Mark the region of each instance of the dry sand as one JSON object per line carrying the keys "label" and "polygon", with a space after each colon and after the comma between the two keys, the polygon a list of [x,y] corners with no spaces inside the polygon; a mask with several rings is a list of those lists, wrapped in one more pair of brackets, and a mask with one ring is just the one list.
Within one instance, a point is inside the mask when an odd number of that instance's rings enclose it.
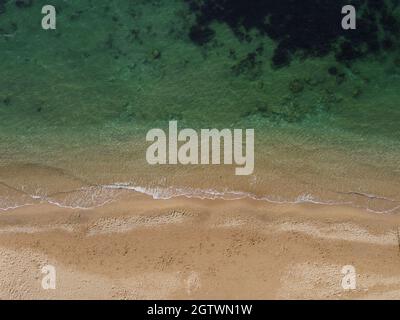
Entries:
{"label": "dry sand", "polygon": [[[105,206],[89,210],[68,209],[42,203],[0,213],[0,299],[299,299],[329,299],[400,298],[400,251],[397,227],[400,223],[400,218],[394,215],[374,214],[348,207],[317,205],[275,205],[253,200],[201,200],[178,198],[171,200],[155,200],[143,195],[131,194]],[[347,291],[340,286],[343,276],[341,272],[343,265],[353,265],[357,273],[357,289]],[[42,290],[42,267],[49,264],[56,268],[56,289]]]}

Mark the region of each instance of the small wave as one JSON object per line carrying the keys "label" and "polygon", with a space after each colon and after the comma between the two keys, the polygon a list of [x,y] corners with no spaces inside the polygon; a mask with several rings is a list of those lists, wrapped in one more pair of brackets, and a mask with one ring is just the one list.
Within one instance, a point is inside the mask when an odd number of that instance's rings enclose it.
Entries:
{"label": "small wave", "polygon": [[[116,183],[108,185],[104,185],[103,188],[115,189],[130,190],[150,196],[156,200],[165,200],[180,197],[215,200],[232,200],[249,199],[259,201],[264,201],[275,204],[310,204],[336,206],[347,205],[357,208],[365,209],[370,212],[377,213],[392,213],[399,209],[400,209],[400,205],[386,210],[381,210],[371,209],[370,207],[358,205],[351,201],[322,200],[315,196],[309,193],[301,194],[292,200],[269,196],[258,196],[252,193],[240,191],[236,191],[225,189],[220,191],[213,189],[185,188],[179,187],[150,187],[136,186],[129,183]],[[348,195],[365,196],[372,200],[384,200],[392,202],[398,202],[398,201],[380,196],[353,192],[349,192]]]}
{"label": "small wave", "polygon": [[117,183],[109,185],[104,185],[103,188],[114,189],[130,190],[150,196],[156,200],[167,200],[173,198],[180,197],[193,198],[215,200],[215,199],[234,200],[244,199],[244,198],[248,197],[248,194],[244,192],[230,191],[229,190],[219,191],[212,189],[183,188],[179,187],[145,187],[132,185],[128,183]]}
{"label": "small wave", "polygon": [[40,204],[48,204],[62,208],[78,210],[89,210],[104,206],[114,201],[117,196],[116,192],[111,192],[108,189],[101,186],[91,186],[89,187],[85,187],[64,193],[61,198],[59,193],[52,195],[47,195],[44,193],[26,194],[28,199],[23,198],[19,199],[20,204],[15,198],[13,202],[6,198],[0,199],[0,211],[8,211],[18,209],[18,208]]}
{"label": "small wave", "polygon": [[311,194],[307,193],[301,194],[292,199],[284,199],[280,197],[266,196],[261,196],[248,192],[225,189],[222,190],[210,189],[175,187],[147,187],[135,185],[131,183],[124,182],[110,184],[84,187],[64,194],[63,197],[57,197],[50,195],[43,195],[35,194],[29,195],[33,202],[31,203],[12,204],[8,203],[0,207],[0,211],[5,211],[14,210],[23,207],[41,203],[45,203],[62,208],[77,210],[89,210],[105,206],[113,202],[124,191],[132,191],[149,196],[156,200],[166,200],[179,197],[207,200],[235,200],[248,199],[258,201],[265,201],[274,204],[310,204],[335,206],[348,205],[356,208],[365,209],[370,212],[384,214],[392,213],[400,209],[399,201],[379,196],[357,192],[337,193],[342,194],[366,197],[371,200],[384,200],[392,203],[396,202],[396,206],[383,210],[373,209],[368,205],[360,205],[352,201],[345,201],[323,200]]}
{"label": "small wave", "polygon": [[117,196],[116,192],[111,192],[106,188],[102,186],[91,186],[85,188],[85,187],[66,193],[62,199],[58,199],[54,196],[38,195],[31,195],[32,199],[37,199],[41,202],[47,203],[62,208],[72,209],[87,210],[93,209],[104,206],[114,201]]}
{"label": "small wave", "polygon": [[0,207],[0,211],[9,211],[24,207],[33,205],[33,203],[25,203],[27,204],[22,204],[9,206],[5,207]]}
{"label": "small wave", "polygon": [[336,192],[338,193],[348,195],[353,195],[363,197],[374,200],[382,200],[392,202],[399,202],[400,204],[400,200],[388,198],[386,197],[372,194],[360,192],[351,191],[349,192]]}
{"label": "small wave", "polygon": [[221,200],[233,200],[248,199],[260,201],[266,201],[277,204],[293,204],[308,203],[330,205],[340,205],[351,204],[351,202],[322,201],[310,194],[301,194],[293,200],[285,200],[278,198],[263,196],[258,196],[252,193],[225,189],[221,191],[214,189],[183,188],[179,187],[149,187],[135,186],[128,183],[117,183],[109,185],[105,185],[102,187],[113,189],[117,189],[130,190],[150,196],[154,199],[159,200],[165,200],[180,197],[214,200],[220,199]]}

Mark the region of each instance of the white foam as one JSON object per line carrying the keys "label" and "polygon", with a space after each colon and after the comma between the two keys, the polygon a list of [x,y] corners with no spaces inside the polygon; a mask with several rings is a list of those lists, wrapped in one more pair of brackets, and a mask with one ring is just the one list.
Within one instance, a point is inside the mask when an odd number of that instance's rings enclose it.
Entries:
{"label": "white foam", "polygon": [[[104,206],[113,202],[120,193],[114,191],[121,191],[125,190],[132,191],[149,196],[156,200],[166,200],[179,197],[213,200],[232,200],[249,199],[259,201],[264,201],[275,204],[305,204],[328,205],[333,206],[348,205],[375,213],[392,213],[400,209],[400,201],[370,194],[348,192],[347,195],[364,196],[371,200],[385,200],[389,202],[396,203],[396,206],[383,210],[372,209],[368,206],[362,206],[349,201],[344,202],[328,200],[322,200],[315,196],[308,193],[300,194],[292,199],[283,199],[279,197],[263,196],[259,196],[249,192],[240,191],[225,189],[222,190],[178,187],[146,187],[126,182],[121,182],[105,185],[91,186],[79,189],[69,193],[64,199],[60,200],[50,196],[34,194],[30,195],[31,199],[38,203],[45,203],[62,208],[77,210],[89,210]],[[34,203],[21,203],[23,204],[8,205],[4,207],[0,207],[0,211],[7,211],[30,205],[34,205]]]}
{"label": "white foam", "polygon": [[13,210],[24,207],[34,205],[31,203],[26,203],[22,204],[16,205],[5,207],[0,207],[0,211],[8,211]]}
{"label": "white foam", "polygon": [[[394,212],[400,208],[400,205],[394,207],[386,210],[377,210],[357,205],[350,201],[345,201],[322,200],[311,194],[307,193],[299,195],[292,200],[278,198],[274,198],[269,196],[258,196],[249,192],[237,191],[226,189],[222,191],[211,189],[188,188],[176,187],[146,187],[133,185],[129,183],[115,183],[110,185],[104,185],[103,188],[130,190],[150,196],[154,199],[163,199],[165,200],[180,197],[203,199],[214,200],[218,199],[223,200],[232,200],[249,199],[259,201],[264,201],[275,204],[305,204],[328,205],[333,206],[350,205],[357,208],[365,209],[370,212],[377,213],[390,213]],[[356,195],[366,196],[370,199],[385,200],[392,202],[400,202],[397,200],[389,199],[384,197],[368,194],[357,193]]]}
{"label": "white foam", "polygon": [[302,194],[298,196],[293,200],[285,200],[264,196],[261,197],[251,193],[247,192],[225,189],[221,191],[213,189],[207,189],[172,187],[165,188],[159,187],[146,188],[146,187],[130,185],[129,183],[114,183],[116,184],[106,185],[102,187],[113,189],[117,189],[132,190],[150,196],[154,199],[163,199],[165,200],[180,197],[214,200],[232,200],[249,199],[261,201],[266,201],[277,204],[294,204],[307,203],[331,205],[339,205],[352,204],[349,202],[345,202],[323,201],[319,200],[310,194]]}

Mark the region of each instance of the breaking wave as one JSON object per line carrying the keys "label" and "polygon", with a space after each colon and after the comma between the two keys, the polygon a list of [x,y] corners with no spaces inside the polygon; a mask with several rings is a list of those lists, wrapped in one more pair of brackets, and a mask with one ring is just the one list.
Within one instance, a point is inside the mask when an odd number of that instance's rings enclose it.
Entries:
{"label": "breaking wave", "polygon": [[[89,210],[104,206],[117,200],[119,196],[130,192],[134,192],[148,196],[155,200],[166,200],[179,197],[191,199],[216,200],[245,200],[264,201],[273,204],[310,204],[336,206],[345,205],[358,208],[365,209],[370,212],[379,213],[394,213],[400,209],[400,200],[391,199],[384,197],[365,193],[355,192],[340,193],[350,198],[343,201],[325,200],[311,194],[307,193],[300,194],[292,199],[285,199],[275,196],[261,196],[248,192],[225,189],[221,190],[213,189],[206,189],[182,187],[147,187],[136,185],[129,183],[115,183],[111,184],[83,187],[75,190],[53,194],[26,194],[19,201],[15,199],[11,200],[6,197],[0,197],[0,211],[8,211],[17,209],[23,207],[41,204],[49,204],[62,208],[80,210]],[[384,209],[375,208],[373,204],[374,200],[379,201],[383,201],[387,204]],[[355,200],[358,198],[363,198],[365,203],[363,204]]]}

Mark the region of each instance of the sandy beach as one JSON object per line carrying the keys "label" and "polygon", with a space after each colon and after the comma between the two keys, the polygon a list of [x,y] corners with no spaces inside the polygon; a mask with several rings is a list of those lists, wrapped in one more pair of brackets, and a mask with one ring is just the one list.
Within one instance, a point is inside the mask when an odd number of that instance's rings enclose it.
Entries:
{"label": "sandy beach", "polygon": [[[309,204],[275,205],[253,200],[206,200],[179,198],[168,200],[154,200],[147,196],[130,193],[105,206],[87,210],[61,208],[48,204],[34,205],[0,213],[0,299],[7,299],[339,299],[400,298],[400,250],[397,230],[400,218],[396,216],[374,214],[348,207]],[[347,264],[356,268],[357,289],[344,291],[341,284],[343,276],[341,270]],[[43,275],[40,268],[50,264],[56,268],[56,289],[43,290],[41,284]]]}

